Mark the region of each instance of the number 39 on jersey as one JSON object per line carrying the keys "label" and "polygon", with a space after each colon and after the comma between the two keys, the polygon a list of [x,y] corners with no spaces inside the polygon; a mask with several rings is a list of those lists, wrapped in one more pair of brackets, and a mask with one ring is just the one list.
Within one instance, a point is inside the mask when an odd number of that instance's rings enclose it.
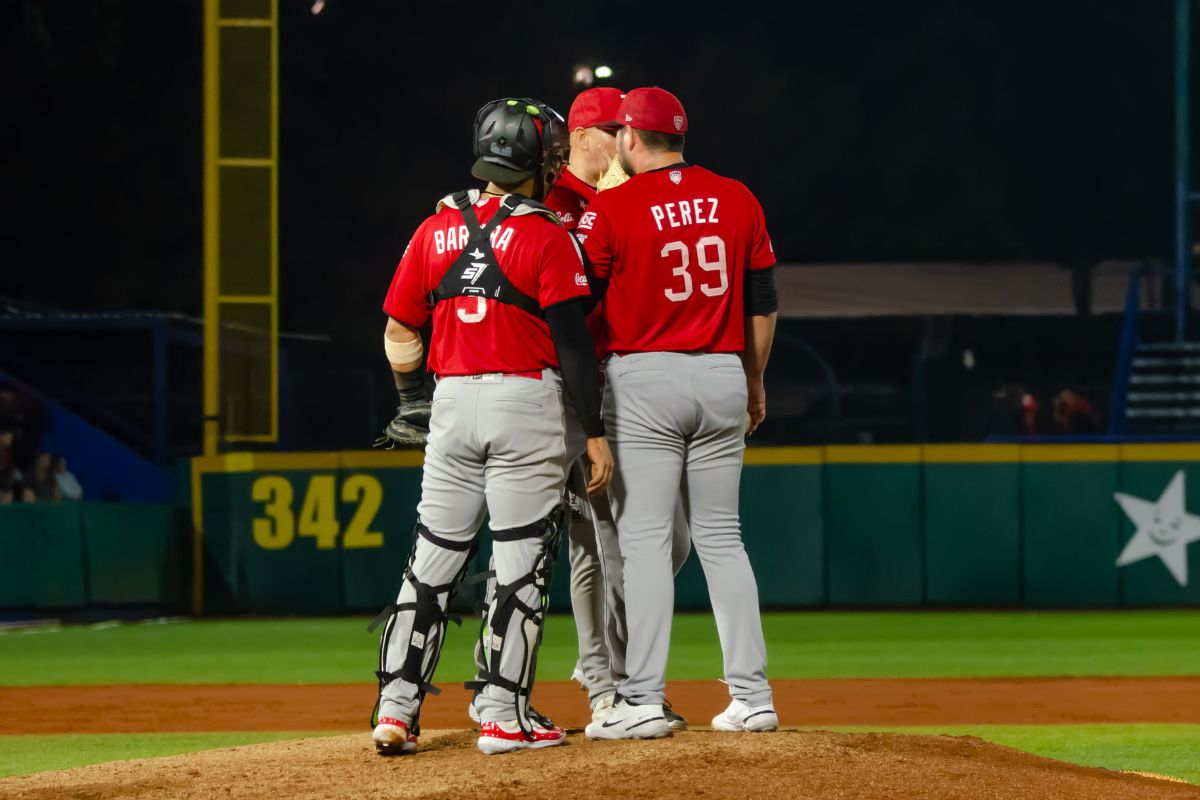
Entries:
{"label": "number 39 on jersey", "polygon": [[[695,266],[709,275],[700,277],[699,289],[704,296],[717,297],[727,293],[729,286],[729,281],[725,242],[718,235],[709,235],[695,241]],[[660,254],[664,259],[677,259],[670,274],[682,280],[675,287],[664,289],[664,295],[673,302],[683,302],[692,297],[694,289],[691,268],[692,262],[692,249],[682,241],[673,241],[664,245]]]}

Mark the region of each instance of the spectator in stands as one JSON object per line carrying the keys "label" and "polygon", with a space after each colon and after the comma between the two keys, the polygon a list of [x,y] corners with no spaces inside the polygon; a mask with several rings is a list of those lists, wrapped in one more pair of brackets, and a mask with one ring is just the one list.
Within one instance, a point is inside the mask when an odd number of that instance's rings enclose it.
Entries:
{"label": "spectator in stands", "polygon": [[7,384],[0,384],[0,418],[4,419],[10,426],[13,421],[20,416],[21,404],[17,394],[14,388]]}
{"label": "spectator in stands", "polygon": [[75,475],[68,470],[65,456],[57,454],[52,457],[52,468],[58,487],[61,499],[69,501],[83,501],[83,490]]}
{"label": "spectator in stands", "polygon": [[15,466],[13,452],[14,432],[11,426],[4,422],[0,422],[0,473],[6,472]]}
{"label": "spectator in stands", "polygon": [[15,459],[13,451],[14,431],[5,423],[0,423],[0,504],[10,504],[20,497],[20,486],[21,474],[15,465]]}
{"label": "spectator in stands", "polygon": [[1012,386],[1003,386],[993,393],[987,426],[989,435],[1009,436],[1019,434],[1019,394],[1017,388]]}
{"label": "spectator in stands", "polygon": [[0,437],[7,433],[5,441],[0,443],[0,450],[7,451],[9,460],[14,466],[16,462],[27,463],[32,454],[23,451],[22,432],[24,425],[23,405],[15,389],[7,384],[0,384]]}
{"label": "spectator in stands", "polygon": [[988,426],[990,435],[1014,436],[1019,435],[1035,435],[1038,431],[1038,405],[1035,397],[1018,385],[1005,385],[993,394]]}
{"label": "spectator in stands", "polygon": [[1030,392],[1023,392],[1021,396],[1021,408],[1022,412],[1021,421],[1021,431],[1023,435],[1035,435],[1038,431],[1038,404],[1036,399]]}
{"label": "spectator in stands", "polygon": [[61,494],[52,465],[52,460],[49,453],[42,452],[36,457],[27,486],[28,491],[32,496],[32,501],[41,502],[56,502],[61,499]]}
{"label": "spectator in stands", "polygon": [[1093,408],[1087,399],[1065,388],[1053,399],[1053,412],[1055,427],[1059,433],[1074,435],[1093,434],[1096,430],[1096,420]]}

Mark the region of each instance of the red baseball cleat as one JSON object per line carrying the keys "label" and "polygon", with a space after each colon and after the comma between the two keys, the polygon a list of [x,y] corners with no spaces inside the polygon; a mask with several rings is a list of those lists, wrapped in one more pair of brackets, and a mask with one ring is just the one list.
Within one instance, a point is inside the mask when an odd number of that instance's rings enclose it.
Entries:
{"label": "red baseball cleat", "polygon": [[486,754],[507,753],[522,749],[539,749],[564,743],[566,736],[565,731],[554,725],[544,725],[535,721],[532,728],[532,735],[528,736],[521,730],[517,721],[512,721],[483,723],[480,736],[477,743],[480,751]]}
{"label": "red baseball cleat", "polygon": [[382,755],[394,755],[411,753],[417,750],[418,743],[418,737],[410,733],[408,723],[400,719],[388,717],[379,717],[372,737],[378,753]]}

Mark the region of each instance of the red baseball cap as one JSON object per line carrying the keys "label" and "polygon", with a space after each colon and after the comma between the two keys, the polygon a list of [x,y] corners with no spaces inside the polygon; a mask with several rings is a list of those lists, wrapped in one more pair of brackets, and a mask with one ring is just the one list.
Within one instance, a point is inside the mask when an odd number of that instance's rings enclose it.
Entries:
{"label": "red baseball cap", "polygon": [[602,126],[619,126],[617,111],[626,95],[619,89],[612,87],[595,87],[584,91],[577,95],[570,108],[568,116],[568,130],[573,131],[579,128]]}
{"label": "red baseball cap", "polygon": [[640,87],[627,93],[618,110],[618,123],[635,128],[671,134],[684,134],[687,130],[687,117],[681,102],[673,94],[659,87]]}

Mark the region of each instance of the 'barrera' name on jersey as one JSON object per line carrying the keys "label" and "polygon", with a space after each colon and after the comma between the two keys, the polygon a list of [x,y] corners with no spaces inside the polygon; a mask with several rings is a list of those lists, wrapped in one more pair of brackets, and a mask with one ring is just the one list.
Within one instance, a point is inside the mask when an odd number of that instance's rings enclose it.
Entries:
{"label": "'barrera' name on jersey", "polygon": [[596,195],[579,222],[576,235],[583,241],[594,277],[610,281],[602,308],[611,351],[619,354],[660,351],[734,353],[744,350],[744,292],[746,271],[767,269],[776,264],[760,203],[743,184],[700,167],[681,164],[637,174],[622,185]]}
{"label": "'barrera' name on jersey", "polygon": [[[433,334],[429,349],[429,370],[440,376],[460,376],[494,372],[515,373],[536,373],[547,367],[556,368],[560,365],[546,322],[512,305],[474,295],[452,297],[437,303],[433,310]],[[569,233],[540,214],[512,214],[492,232],[490,239],[499,267],[515,288],[537,301],[543,309],[590,293],[579,248]],[[416,231],[397,268],[382,309],[388,315],[413,329],[423,326],[431,315],[430,296],[459,257],[469,237],[461,215],[447,197]],[[484,225],[498,212],[500,198],[481,196],[473,205],[480,224]]]}

